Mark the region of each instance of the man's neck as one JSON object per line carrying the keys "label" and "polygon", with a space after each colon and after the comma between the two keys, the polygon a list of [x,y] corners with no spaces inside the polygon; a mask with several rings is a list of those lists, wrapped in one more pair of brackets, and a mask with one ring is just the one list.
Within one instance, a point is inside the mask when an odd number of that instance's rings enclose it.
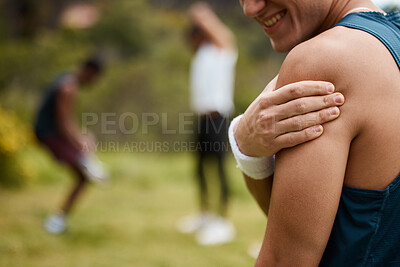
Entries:
{"label": "man's neck", "polygon": [[356,12],[371,11],[383,12],[382,10],[376,7],[371,1],[349,0],[345,1],[339,0],[336,1],[334,1],[329,11],[329,13],[323,24],[319,33],[323,32],[331,28],[341,20],[345,16],[350,13]]}

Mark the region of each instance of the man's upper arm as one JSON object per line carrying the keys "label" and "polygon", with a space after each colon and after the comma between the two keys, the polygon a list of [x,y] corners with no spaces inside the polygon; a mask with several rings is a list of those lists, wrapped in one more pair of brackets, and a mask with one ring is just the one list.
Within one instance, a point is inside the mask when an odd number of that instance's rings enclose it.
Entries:
{"label": "man's upper arm", "polygon": [[57,124],[58,128],[62,131],[64,131],[65,127],[70,127],[72,112],[74,96],[75,92],[74,91],[68,83],[65,84],[61,86],[63,87],[58,91],[56,98],[56,112]]}
{"label": "man's upper arm", "polygon": [[[257,262],[263,266],[271,266],[277,263],[290,266],[317,266],[323,253],[330,234],[338,206],[345,173],[350,144],[352,137],[351,130],[348,126],[349,116],[344,111],[340,118],[324,125],[324,133],[320,138],[279,152],[276,157],[276,163],[270,205],[267,229],[262,250]],[[278,88],[289,83],[304,80],[325,80],[335,83],[339,78],[334,69],[326,65],[328,55],[323,50],[309,52],[312,47],[306,44],[294,49],[288,56],[283,65],[279,75]],[[324,50],[330,53],[329,49]]]}

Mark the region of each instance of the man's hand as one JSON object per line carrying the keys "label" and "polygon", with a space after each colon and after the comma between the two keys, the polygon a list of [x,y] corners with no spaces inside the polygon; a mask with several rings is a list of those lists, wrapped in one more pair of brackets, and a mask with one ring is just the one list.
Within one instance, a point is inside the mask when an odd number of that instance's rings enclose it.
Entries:
{"label": "man's hand", "polygon": [[323,133],[323,128],[321,124],[335,119],[339,116],[340,112],[338,107],[344,103],[344,96],[339,93],[334,93],[334,87],[330,82],[314,81],[303,81],[286,85],[276,90],[276,83],[278,75],[267,86],[264,90],[248,108],[234,130],[237,143],[240,150],[243,154],[250,156],[271,156],[283,148],[292,147],[319,137]]}

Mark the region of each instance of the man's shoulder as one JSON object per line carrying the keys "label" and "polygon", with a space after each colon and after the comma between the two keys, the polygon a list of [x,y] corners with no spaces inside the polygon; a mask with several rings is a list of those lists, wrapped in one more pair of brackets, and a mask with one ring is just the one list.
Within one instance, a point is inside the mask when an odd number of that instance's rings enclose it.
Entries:
{"label": "man's shoulder", "polygon": [[352,93],[356,93],[358,88],[365,90],[368,84],[374,84],[378,81],[384,83],[387,78],[386,72],[398,69],[388,49],[374,36],[364,31],[339,26],[326,31],[311,39],[300,44],[291,50],[281,67],[278,83],[281,86],[291,82],[303,80],[325,80],[341,86],[341,90],[346,90],[351,88]]}
{"label": "man's shoulder", "polygon": [[73,75],[66,75],[62,77],[59,84],[60,90],[59,88],[59,93],[63,95],[74,95],[76,92],[78,88],[78,85],[76,79]]}
{"label": "man's shoulder", "polygon": [[351,72],[353,68],[352,64],[356,64],[357,59],[361,57],[360,43],[356,44],[354,43],[354,39],[360,37],[354,37],[351,30],[343,28],[333,28],[317,36],[298,45],[291,50],[287,56],[281,68],[280,75],[281,76],[287,72],[292,76],[294,80],[301,80],[308,79],[312,80],[325,79],[333,82],[336,78],[342,74],[344,70]]}
{"label": "man's shoulder", "polygon": [[366,78],[366,73],[371,73],[372,69],[370,63],[372,56],[365,54],[371,54],[371,52],[365,52],[372,49],[365,44],[365,39],[370,39],[365,33],[348,29],[343,27],[338,27],[329,30],[293,48],[286,58],[279,73],[279,78],[277,84],[278,87],[294,82],[305,80],[321,80],[331,82],[335,85],[336,91],[340,92],[345,95],[346,103],[341,108],[341,118],[329,125],[337,125],[337,129],[343,129],[343,125],[352,125],[348,128],[353,136],[358,130],[361,116],[357,117],[360,104],[358,100],[360,95],[365,94],[366,90],[367,78],[374,76],[369,74]]}

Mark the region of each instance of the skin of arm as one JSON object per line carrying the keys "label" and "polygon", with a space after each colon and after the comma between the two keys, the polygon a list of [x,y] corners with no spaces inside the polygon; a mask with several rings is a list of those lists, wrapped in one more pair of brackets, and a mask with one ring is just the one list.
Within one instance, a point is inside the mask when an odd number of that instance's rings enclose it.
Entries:
{"label": "skin of arm", "polygon": [[324,128],[324,134],[318,139],[278,152],[277,156],[269,209],[268,224],[262,248],[256,266],[317,266],[322,256],[330,234],[337,210],[345,174],[350,144],[359,132],[359,125],[357,121],[356,101],[348,89],[348,81],[352,79],[352,74],[346,72],[351,64],[342,58],[349,59],[355,56],[348,53],[349,49],[334,38],[327,37],[323,34],[294,48],[287,57],[281,69],[277,87],[301,80],[325,80],[334,83],[346,97],[346,105],[342,106],[340,118],[326,124]]}
{"label": "skin of arm", "polygon": [[[263,92],[250,106],[246,111],[244,115],[249,117],[238,123],[235,128],[235,137],[238,145],[241,152],[247,155],[258,156],[270,156],[282,149],[312,140],[319,137],[323,131],[321,124],[338,118],[339,114],[339,109],[334,105],[342,105],[344,101],[343,95],[339,93],[329,93],[328,88],[331,83],[314,81],[302,81],[298,83],[293,83],[276,90],[277,75],[266,87]],[[261,180],[256,180],[249,177],[243,173],[247,187],[264,213],[268,215],[269,204],[272,185],[272,176]],[[281,117],[279,121],[273,118],[272,123],[266,123],[261,119],[265,113],[265,118],[272,114],[277,114]],[[340,103],[335,103],[336,97],[340,97]],[[338,113],[331,113],[332,110]],[[252,118],[256,118],[254,122]]]}
{"label": "skin of arm", "polygon": [[212,42],[218,47],[222,49],[236,49],[236,44],[234,36],[230,29],[223,23],[220,20],[217,16],[207,4],[203,2],[197,2],[190,8],[189,13],[194,23],[200,27],[207,35]]}
{"label": "skin of arm", "polygon": [[245,174],[243,173],[246,185],[248,189],[265,215],[268,216],[269,211],[270,199],[273,181],[273,176],[271,176],[265,179],[260,180],[256,180],[249,177]]}
{"label": "skin of arm", "polygon": [[56,113],[58,130],[62,134],[65,139],[77,149],[82,150],[84,145],[83,139],[79,131],[77,124],[73,118],[73,106],[77,91],[77,85],[73,81],[67,80],[62,86],[57,95],[56,102]]}

